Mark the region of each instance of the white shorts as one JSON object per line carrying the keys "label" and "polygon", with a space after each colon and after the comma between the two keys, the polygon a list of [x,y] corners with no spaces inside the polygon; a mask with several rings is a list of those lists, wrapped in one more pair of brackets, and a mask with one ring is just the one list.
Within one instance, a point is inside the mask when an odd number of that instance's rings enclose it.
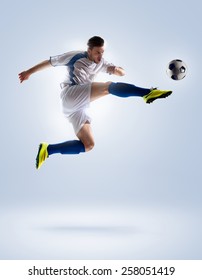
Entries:
{"label": "white shorts", "polygon": [[61,92],[62,108],[64,114],[72,124],[76,135],[77,135],[80,130],[82,127],[86,122],[91,123],[91,119],[89,115],[86,113],[86,109],[89,107],[90,103],[91,87],[91,83],[86,84],[69,86],[64,87]]}

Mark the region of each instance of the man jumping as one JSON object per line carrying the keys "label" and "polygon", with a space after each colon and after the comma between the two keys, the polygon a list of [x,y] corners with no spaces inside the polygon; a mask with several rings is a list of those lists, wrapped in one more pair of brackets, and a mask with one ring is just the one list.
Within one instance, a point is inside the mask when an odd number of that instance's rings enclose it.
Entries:
{"label": "man jumping", "polygon": [[19,74],[19,78],[21,83],[29,78],[34,73],[49,67],[56,66],[66,66],[67,74],[63,82],[60,84],[61,88],[60,98],[61,97],[63,112],[64,114],[72,124],[76,135],[79,139],[56,144],[40,143],[38,153],[36,159],[36,168],[39,169],[45,160],[51,155],[56,153],[67,154],[77,154],[90,151],[94,146],[94,139],[91,128],[91,120],[86,111],[87,108],[91,102],[101,97],[111,94],[122,98],[134,96],[142,97],[146,103],[150,103],[159,98],[164,98],[170,95],[173,92],[169,90],[159,90],[155,88],[144,88],[138,87],[132,84],[108,82],[105,83],[93,82],[96,75],[100,72],[121,76],[125,75],[124,69],[107,62],[103,57],[104,51],[104,39],[98,36],[94,36],[88,40],[87,47],[88,45],[87,51],[74,51],[55,56],[51,56],[49,60],[46,60]]}

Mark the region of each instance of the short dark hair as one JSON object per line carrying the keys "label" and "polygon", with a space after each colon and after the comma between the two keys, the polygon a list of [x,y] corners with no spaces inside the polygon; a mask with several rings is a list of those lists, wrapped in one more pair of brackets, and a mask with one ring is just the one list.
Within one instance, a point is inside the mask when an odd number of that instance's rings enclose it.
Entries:
{"label": "short dark hair", "polygon": [[104,44],[104,39],[98,36],[95,36],[89,39],[87,44],[90,49],[92,49],[94,47],[102,47]]}

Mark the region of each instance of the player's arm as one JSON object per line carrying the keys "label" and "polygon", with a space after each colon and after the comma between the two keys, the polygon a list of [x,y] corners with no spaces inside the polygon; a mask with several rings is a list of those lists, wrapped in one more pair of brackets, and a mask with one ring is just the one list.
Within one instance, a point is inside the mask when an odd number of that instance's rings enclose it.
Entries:
{"label": "player's arm", "polygon": [[30,75],[31,75],[39,71],[43,70],[47,68],[52,67],[52,66],[49,60],[46,60],[36,65],[29,69],[18,74],[20,81],[21,84],[24,81],[29,79]]}
{"label": "player's arm", "polygon": [[107,71],[107,73],[112,74],[119,76],[124,76],[125,74],[125,72],[123,68],[115,66],[108,66]]}

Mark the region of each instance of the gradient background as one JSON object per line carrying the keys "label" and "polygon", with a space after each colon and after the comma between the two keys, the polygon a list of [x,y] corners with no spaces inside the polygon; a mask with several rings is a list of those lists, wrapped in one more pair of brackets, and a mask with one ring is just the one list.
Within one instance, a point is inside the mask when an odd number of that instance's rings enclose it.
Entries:
{"label": "gradient background", "polygon": [[[0,112],[1,146],[0,222],[0,259],[202,259],[202,230],[201,128],[202,113],[200,96],[201,92],[201,51],[202,47],[201,30],[202,22],[200,1],[126,0],[122,2],[104,0],[100,1],[33,1],[25,0],[13,2],[8,0],[1,4],[0,24],[1,28],[1,108]],[[95,35],[103,36],[107,42],[105,58],[126,70],[126,76],[119,78],[101,74],[96,80],[103,81],[109,80],[133,83],[145,87],[157,86],[164,89],[173,89],[173,95],[165,100],[160,100],[151,105],[147,105],[139,98],[124,99],[108,96],[91,104],[92,123],[96,144],[95,148],[92,152],[76,156],[53,155],[39,171],[35,171],[35,159],[39,142],[44,141],[55,143],[75,138],[72,127],[62,116],[59,98],[60,89],[59,85],[64,68],[54,68],[35,74],[27,82],[20,84],[18,80],[18,73],[54,55],[77,49],[86,49],[86,40]],[[166,68],[169,61],[176,58],[184,60],[188,66],[188,74],[184,80],[176,82],[167,77]]]}

